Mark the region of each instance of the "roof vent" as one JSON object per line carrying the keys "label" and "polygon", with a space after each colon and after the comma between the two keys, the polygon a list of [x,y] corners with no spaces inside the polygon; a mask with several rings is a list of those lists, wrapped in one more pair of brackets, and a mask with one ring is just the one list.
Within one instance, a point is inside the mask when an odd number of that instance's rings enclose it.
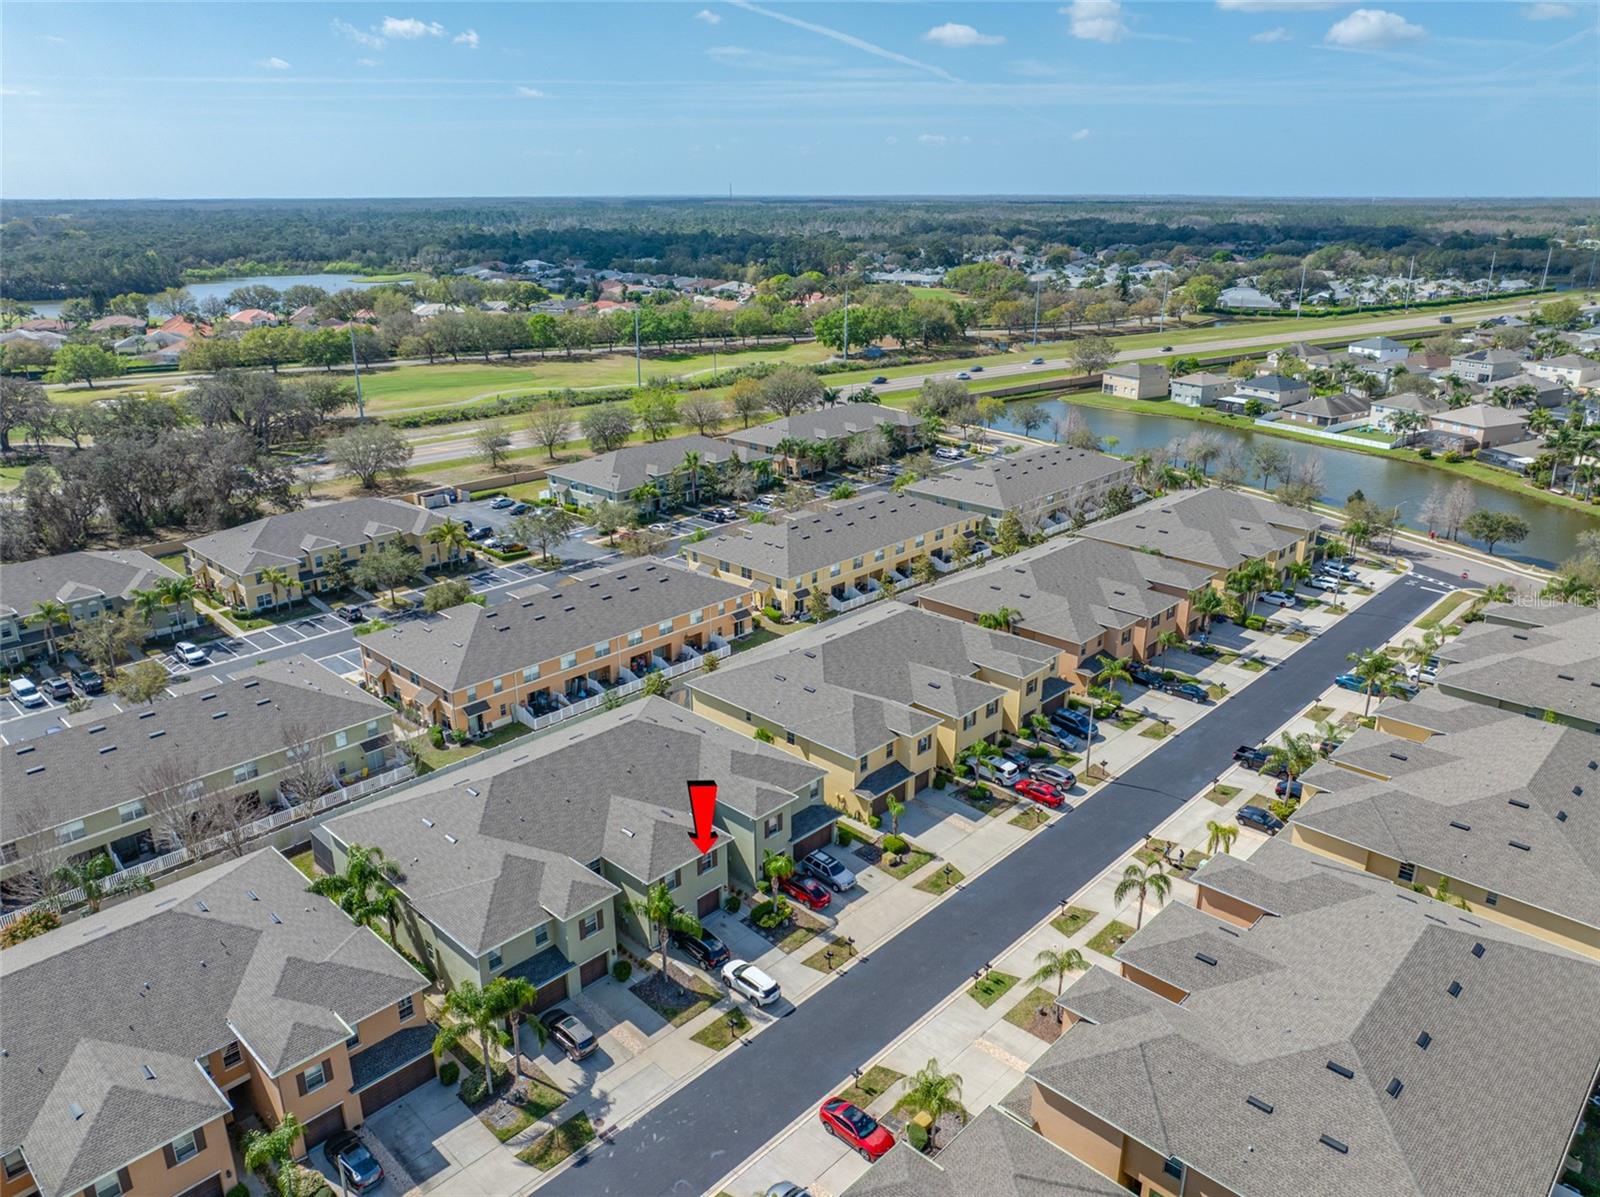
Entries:
{"label": "roof vent", "polygon": [[1247,1104],[1269,1115],[1273,1112],[1273,1105],[1257,1097],[1251,1095],[1246,1098]]}
{"label": "roof vent", "polygon": [[1399,1078],[1392,1078],[1385,1090],[1391,1098],[1398,1098],[1404,1087]]}
{"label": "roof vent", "polygon": [[269,912],[269,916],[272,923],[276,925],[282,925],[283,920],[274,912]]}
{"label": "roof vent", "polygon": [[1349,1150],[1348,1145],[1333,1137],[1324,1133],[1319,1138],[1320,1143],[1342,1154],[1347,1154]]}
{"label": "roof vent", "polygon": [[631,838],[634,838],[636,834],[630,827],[622,826],[620,829],[625,835]]}
{"label": "roof vent", "polygon": [[255,890],[247,890],[246,895],[247,899],[253,902],[255,901],[259,901],[259,897]]}
{"label": "roof vent", "polygon": [[1218,964],[1217,958],[1207,953],[1200,952],[1195,954],[1195,959],[1204,964],[1214,967]]}
{"label": "roof vent", "polygon": [[[805,657],[809,659],[816,659],[816,654],[810,650],[804,650],[802,654]],[[1592,763],[1590,767],[1593,767]]]}
{"label": "roof vent", "polygon": [[1510,847],[1526,852],[1531,851],[1531,846],[1524,842],[1516,840],[1508,841]]}
{"label": "roof vent", "polygon": [[1459,997],[1464,988],[1459,981],[1452,981],[1446,992],[1453,998]]}
{"label": "roof vent", "polygon": [[1561,680],[1573,681],[1577,679],[1572,675],[1563,673],[1558,673],[1556,676]]}
{"label": "roof vent", "polygon": [[96,725],[88,729],[87,734],[92,735],[98,734],[106,730],[106,725]]}
{"label": "roof vent", "polygon": [[209,908],[203,899],[197,899],[195,905],[198,910],[203,913],[209,912]]}
{"label": "roof vent", "polygon": [[805,692],[814,694],[817,692],[815,687],[808,685],[804,685],[803,689]]}
{"label": "roof vent", "polygon": [[152,739],[160,738],[166,735],[165,729],[159,729],[148,734],[148,738],[154,740]]}
{"label": "roof vent", "polygon": [[1347,1079],[1353,1079],[1355,1074],[1351,1069],[1334,1061],[1329,1060],[1326,1066],[1328,1070],[1338,1075]]}
{"label": "roof vent", "polygon": [[424,826],[430,829],[436,825],[432,819],[425,817],[421,817],[421,821]]}
{"label": "roof vent", "polygon": [[216,720],[227,717],[228,713],[227,711],[220,711],[215,713],[210,717],[214,720]]}
{"label": "roof vent", "polygon": [[141,720],[154,717],[156,712],[152,710],[138,714],[137,718]]}
{"label": "roof vent", "polygon": [[1472,950],[1472,955],[1476,958],[1482,958],[1485,953],[1485,945],[1480,942],[1476,942]]}
{"label": "roof vent", "polygon": [[271,697],[261,698],[256,700],[255,705],[258,706],[267,705],[271,703]]}
{"label": "roof vent", "polygon": [[787,679],[785,675],[779,674],[774,674],[774,679],[780,682],[786,682]]}
{"label": "roof vent", "polygon": [[252,679],[244,683],[241,688],[248,689],[257,687],[259,684],[259,680]]}
{"label": "roof vent", "polygon": [[1458,830],[1466,831],[1470,831],[1470,825],[1461,821],[1453,820],[1449,824],[1450,827]]}
{"label": "roof vent", "polygon": [[1406,754],[1395,752],[1390,753],[1391,758],[1400,761],[1407,761],[1408,757]]}
{"label": "roof vent", "polygon": [[69,1103],[69,1112],[74,1121],[80,1120],[84,1115],[84,1110],[76,1101]]}
{"label": "roof vent", "polygon": [[26,775],[31,776],[44,772],[46,767],[42,765],[37,765],[26,770]]}
{"label": "roof vent", "polygon": [[1416,1041],[1417,1046],[1423,1050],[1427,1050],[1431,1042],[1431,1035],[1425,1031],[1420,1033]]}
{"label": "roof vent", "polygon": [[209,692],[202,695],[200,699],[201,702],[207,702],[216,698],[217,694],[214,692]]}
{"label": "roof vent", "polygon": [[1564,809],[1557,812],[1556,817],[1558,821],[1563,822],[1567,821],[1568,815]]}
{"label": "roof vent", "polygon": [[1508,799],[1508,804],[1521,809],[1530,809],[1530,805],[1527,801],[1514,798]]}
{"label": "roof vent", "polygon": [[1581,785],[1574,785],[1572,788],[1572,794],[1575,796],[1582,796],[1583,792],[1583,789]]}
{"label": "roof vent", "polygon": [[453,845],[459,842],[458,837],[447,832],[444,837],[448,843]]}
{"label": "roof vent", "polygon": [[104,755],[116,751],[117,746],[113,744],[101,747],[98,751],[98,755]]}
{"label": "roof vent", "polygon": [[29,744],[18,748],[15,754],[19,756],[34,752],[36,746]]}
{"label": "roof vent", "polygon": [[1525,641],[1529,638],[1524,633],[1512,633],[1512,638]]}

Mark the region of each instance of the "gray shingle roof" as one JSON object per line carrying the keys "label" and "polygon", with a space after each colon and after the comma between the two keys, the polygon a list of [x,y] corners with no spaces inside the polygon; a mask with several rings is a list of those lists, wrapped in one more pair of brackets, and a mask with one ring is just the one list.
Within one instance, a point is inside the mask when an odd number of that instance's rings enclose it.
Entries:
{"label": "gray shingle roof", "polygon": [[1082,1017],[1029,1070],[1036,1081],[1243,1197],[1312,1191],[1327,1197],[1366,1197],[1381,1192],[1436,1197],[1548,1193],[1600,1055],[1600,969],[1588,961],[1275,840],[1246,861],[1223,856],[1201,868],[1196,882],[1241,897],[1313,887],[1294,911],[1238,929],[1179,905],[1163,910],[1117,954],[1154,975],[1196,985],[1180,1006],[1105,969],[1093,968],[1067,991],[1062,1004]]}
{"label": "gray shingle roof", "polygon": [[385,704],[299,654],[243,670],[225,682],[195,684],[156,704],[106,715],[91,712],[64,731],[0,748],[0,786],[7,798],[0,806],[0,842],[5,842],[139,798],[176,779],[153,777],[157,770],[177,766],[190,781],[273,754],[292,743],[289,733],[328,735],[390,715]]}
{"label": "gray shingle roof", "polygon": [[1441,647],[1438,654],[1444,664],[1439,676],[1439,689],[1456,696],[1506,702],[1534,711],[1555,710],[1558,714],[1600,724],[1600,613],[1574,605],[1567,610],[1584,612],[1584,615],[1541,627],[1514,627],[1486,622],[1471,625]]}
{"label": "gray shingle roof", "polygon": [[1012,454],[991,455],[962,463],[952,469],[921,479],[905,488],[907,494],[953,505],[960,503],[988,511],[1031,508],[1079,488],[1112,480],[1131,481],[1134,472],[1131,463],[1096,452],[1060,446],[1048,446]]}
{"label": "gray shingle roof", "polygon": [[921,427],[920,418],[905,410],[866,403],[849,403],[816,409],[729,434],[729,439],[741,445],[750,445],[770,451],[785,439],[794,438],[814,442],[848,437],[877,426],[893,426],[910,429]]}
{"label": "gray shingle roof", "polygon": [[665,478],[679,468],[689,452],[699,453],[704,465],[719,464],[730,459],[747,462],[767,455],[732,445],[727,441],[699,435],[688,435],[659,441],[632,445],[572,464],[553,467],[547,473],[552,480],[586,485],[602,491],[624,495],[649,482]]}
{"label": "gray shingle roof", "polygon": [[716,535],[691,547],[703,561],[725,561],[734,567],[747,567],[777,578],[790,578],[928,534],[927,551],[950,545],[950,537],[936,544],[931,538],[933,531],[976,518],[933,502],[894,495],[873,495],[813,513],[799,513],[781,522],[750,525],[735,532]]}
{"label": "gray shingle roof", "polygon": [[348,547],[401,533],[420,535],[445,521],[443,516],[419,505],[395,499],[373,497],[345,500],[266,517],[188,541],[187,546],[197,554],[239,575],[264,568],[293,567],[307,554]]}
{"label": "gray shingle roof", "polygon": [[1306,774],[1306,784],[1323,791],[1299,810],[1295,822],[1395,860],[1404,861],[1600,928],[1600,773],[1595,766],[1600,750],[1593,733],[1531,720],[1525,716],[1437,695],[1424,704],[1420,698],[1393,714],[1409,721],[1414,707],[1424,726],[1445,725],[1422,744],[1371,730],[1359,730],[1324,763]]}
{"label": "gray shingle roof", "polygon": [[829,622],[817,630],[771,642],[689,682],[691,691],[750,712],[812,741],[858,757],[899,737],[924,734],[939,725],[942,717],[957,718],[1003,696],[1004,688],[976,677],[980,667],[1019,680],[1052,666],[1054,651],[1031,641],[894,603],[883,602]]}
{"label": "gray shingle roof", "polygon": [[902,1141],[845,1191],[840,1197],[1126,1197],[1128,1191],[1050,1142],[1001,1107],[991,1105],[944,1145],[934,1160]]}
{"label": "gray shingle roof", "polygon": [[425,980],[371,932],[354,926],[330,901],[306,894],[304,877],[275,851],[267,850],[221,865],[7,950],[0,958],[0,1004],[5,1011],[0,1077],[6,1099],[0,1107],[0,1147],[21,1147],[42,1193],[70,1194],[230,1109],[195,1060],[238,1039],[275,1075],[343,1042],[361,1019],[422,989]]}
{"label": "gray shingle roof", "polygon": [[979,614],[1006,606],[1022,613],[1018,628],[1077,644],[1089,642],[1107,629],[1120,630],[1175,606],[1180,598],[1152,588],[1158,584],[1188,592],[1208,584],[1212,573],[1205,568],[1111,544],[1074,538],[1047,543],[958,575],[920,592],[921,596]]}
{"label": "gray shingle roof", "polygon": [[621,567],[570,576],[552,588],[536,586],[504,596],[491,607],[469,603],[362,638],[362,647],[438,686],[453,690],[520,670],[643,629],[651,639],[659,622],[737,600],[749,592],[744,587],[661,561],[637,561]]}
{"label": "gray shingle roof", "polygon": [[1440,398],[1411,391],[1403,391],[1396,394],[1376,398],[1371,402],[1374,408],[1414,411],[1425,416],[1429,416],[1448,409],[1448,403]]}
{"label": "gray shingle roof", "polygon": [[1278,502],[1233,491],[1204,489],[1166,499],[1155,500],[1126,513],[1088,525],[1080,533],[1085,537],[1138,549],[1150,549],[1166,556],[1226,571],[1271,551],[1282,551],[1320,526],[1320,516]]}
{"label": "gray shingle roof", "polygon": [[586,866],[599,857],[646,883],[695,859],[686,780],[716,778],[719,803],[757,820],[782,807],[824,775],[820,769],[685,711],[665,699],[646,699],[537,739],[523,752],[493,756],[439,780],[422,779],[388,799],[325,824],[342,843],[379,846],[406,871],[399,887],[416,910],[470,951],[480,954],[552,916],[563,920],[617,893],[616,887]]}
{"label": "gray shingle roof", "polygon": [[11,611],[25,617],[31,616],[40,602],[53,601],[65,604],[97,597],[126,598],[135,590],[149,589],[162,581],[177,579],[178,574],[137,549],[77,551],[0,566],[0,612]]}
{"label": "gray shingle roof", "polygon": [[1351,419],[1367,413],[1371,408],[1370,400],[1348,393],[1341,393],[1329,396],[1317,396],[1289,406],[1283,409],[1285,414],[1297,414],[1339,421]]}

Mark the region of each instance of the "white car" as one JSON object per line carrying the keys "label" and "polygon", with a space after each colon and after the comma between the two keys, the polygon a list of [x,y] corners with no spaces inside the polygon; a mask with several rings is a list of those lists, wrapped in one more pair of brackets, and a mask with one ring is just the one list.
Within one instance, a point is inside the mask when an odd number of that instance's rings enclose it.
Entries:
{"label": "white car", "polygon": [[1310,588],[1326,592],[1338,592],[1341,588],[1342,584],[1341,580],[1332,577],[1319,575],[1308,580],[1305,584]]}
{"label": "white car", "polygon": [[491,500],[490,507],[494,509],[504,509],[513,506],[515,502],[510,496],[500,495]]}
{"label": "white car", "polygon": [[803,859],[802,865],[806,872],[839,893],[854,887],[857,881],[856,875],[829,852],[819,849],[811,853]]}
{"label": "white car", "polygon": [[9,681],[9,690],[11,698],[20,705],[26,708],[41,707],[46,705],[44,696],[32,681],[22,676]]}
{"label": "white car", "polygon": [[960,452],[955,449],[947,447],[942,447],[934,449],[933,456],[942,460],[959,460],[961,456]]}
{"label": "white car", "polygon": [[987,759],[975,762],[975,772],[978,777],[1012,788],[1024,775],[1021,769],[1015,762],[1002,758]]}
{"label": "white car", "polygon": [[721,972],[723,983],[732,993],[746,997],[758,1006],[766,1006],[775,1002],[780,998],[781,992],[777,982],[754,964],[743,960],[735,959],[724,965]]}
{"label": "white car", "polygon": [[1281,591],[1269,591],[1260,596],[1261,601],[1271,605],[1286,608],[1292,608],[1296,606],[1296,600],[1293,594]]}
{"label": "white car", "polygon": [[206,651],[196,644],[186,641],[179,641],[174,645],[173,654],[186,664],[192,666],[197,666],[206,663],[208,659]]}

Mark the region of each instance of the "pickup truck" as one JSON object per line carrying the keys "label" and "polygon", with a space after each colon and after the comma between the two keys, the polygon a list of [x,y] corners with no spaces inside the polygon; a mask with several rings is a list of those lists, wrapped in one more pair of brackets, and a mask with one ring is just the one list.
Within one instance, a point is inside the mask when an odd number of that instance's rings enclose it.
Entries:
{"label": "pickup truck", "polygon": [[1234,750],[1232,759],[1248,768],[1259,770],[1269,758],[1271,751],[1263,747],[1254,747],[1242,745]]}

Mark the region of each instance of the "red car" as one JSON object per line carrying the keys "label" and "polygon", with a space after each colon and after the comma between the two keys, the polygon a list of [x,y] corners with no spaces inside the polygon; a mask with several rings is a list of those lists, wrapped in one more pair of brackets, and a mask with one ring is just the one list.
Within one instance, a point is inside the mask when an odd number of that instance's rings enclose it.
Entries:
{"label": "red car", "polygon": [[818,1112],[825,1131],[844,1142],[870,1162],[874,1162],[891,1149],[896,1141],[892,1133],[861,1109],[841,1097],[833,1097],[824,1102]]}
{"label": "red car", "polygon": [[1053,807],[1060,807],[1064,801],[1064,796],[1058,788],[1050,783],[1033,779],[1025,779],[1016,783],[1014,790],[1016,794],[1030,798],[1039,803]]}
{"label": "red car", "polygon": [[826,888],[810,877],[790,875],[781,879],[778,884],[782,891],[814,910],[820,910],[830,905],[831,897]]}

